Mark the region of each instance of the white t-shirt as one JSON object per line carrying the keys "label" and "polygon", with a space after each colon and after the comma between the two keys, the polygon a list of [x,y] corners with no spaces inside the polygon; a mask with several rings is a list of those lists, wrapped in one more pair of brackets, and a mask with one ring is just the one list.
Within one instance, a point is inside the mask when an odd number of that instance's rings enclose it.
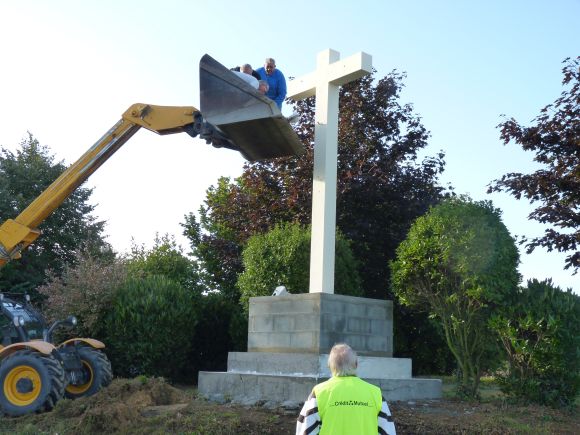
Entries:
{"label": "white t-shirt", "polygon": [[254,77],[252,75],[237,71],[231,71],[235,74],[253,87],[253,88],[258,89],[259,85],[259,84],[258,80]]}

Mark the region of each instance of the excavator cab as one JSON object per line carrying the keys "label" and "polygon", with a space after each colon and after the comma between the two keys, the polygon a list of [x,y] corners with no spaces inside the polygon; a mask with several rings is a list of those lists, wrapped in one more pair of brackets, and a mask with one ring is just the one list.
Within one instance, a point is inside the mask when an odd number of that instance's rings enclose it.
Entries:
{"label": "excavator cab", "polygon": [[215,128],[232,143],[222,145],[239,151],[248,161],[253,161],[301,154],[304,150],[303,145],[295,132],[274,102],[259,92],[207,54],[200,59],[200,111],[205,121]]}

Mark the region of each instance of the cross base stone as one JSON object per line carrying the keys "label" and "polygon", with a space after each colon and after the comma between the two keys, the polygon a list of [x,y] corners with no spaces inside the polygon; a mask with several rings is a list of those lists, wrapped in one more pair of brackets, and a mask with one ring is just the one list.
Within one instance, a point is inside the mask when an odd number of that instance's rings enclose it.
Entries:
{"label": "cross base stone", "polygon": [[324,293],[309,293],[280,296],[250,298],[249,307],[248,352],[275,352],[328,354],[333,345],[340,342],[348,343],[360,355],[391,357],[392,353],[392,301],[380,300]]}
{"label": "cross base stone", "polygon": [[229,352],[227,372],[199,372],[198,392],[212,400],[232,400],[236,402],[250,404],[262,402],[274,402],[280,404],[289,402],[298,404],[306,399],[313,387],[331,376],[327,366],[328,354],[333,345],[340,342],[348,343],[359,354],[357,376],[380,387],[386,400],[435,399],[441,397],[441,381],[437,379],[413,379],[411,373],[411,360],[404,358],[392,358],[392,302],[324,293],[310,293],[279,296],[250,298],[248,341],[248,352]]}

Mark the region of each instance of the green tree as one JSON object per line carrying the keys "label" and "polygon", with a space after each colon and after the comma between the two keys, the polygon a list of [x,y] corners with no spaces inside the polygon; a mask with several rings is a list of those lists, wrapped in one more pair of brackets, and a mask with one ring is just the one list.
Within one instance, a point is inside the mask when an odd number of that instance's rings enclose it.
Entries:
{"label": "green tree", "polygon": [[567,87],[555,102],[543,108],[540,115],[534,120],[535,124],[529,127],[523,127],[513,118],[508,119],[499,125],[501,132],[501,137],[505,144],[514,141],[524,149],[535,153],[534,161],[540,164],[541,168],[531,174],[509,173],[490,184],[489,191],[506,191],[519,199],[523,196],[533,203],[539,203],[538,207],[529,215],[529,219],[549,225],[543,235],[529,239],[523,238],[521,243],[525,243],[529,254],[537,247],[543,247],[550,251],[555,250],[569,254],[565,260],[565,269],[580,270],[580,56],[573,60],[565,59],[563,70],[563,86]]}
{"label": "green tree", "polygon": [[569,290],[565,292],[552,284],[551,280],[529,280],[526,288],[521,288],[512,303],[504,305],[492,319],[492,328],[499,333],[503,346],[508,356],[509,368],[508,372],[499,376],[500,384],[503,392],[518,399],[557,407],[573,405],[580,389],[580,297]]}
{"label": "green tree", "polygon": [[397,249],[397,259],[391,263],[393,290],[402,304],[425,310],[441,324],[449,348],[455,357],[461,373],[460,392],[472,397],[477,395],[480,376],[494,356],[494,340],[488,325],[490,315],[495,308],[505,303],[516,290],[519,279],[517,268],[519,257],[514,241],[501,220],[499,210],[494,208],[490,202],[476,202],[463,198],[447,200],[431,209],[427,214],[414,222],[407,237]]}
{"label": "green tree", "polygon": [[[74,264],[78,254],[83,248],[96,255],[112,255],[110,248],[103,238],[104,221],[99,221],[91,215],[95,206],[88,203],[93,190],[81,187],[71,194],[58,209],[41,224],[42,235],[24,252],[20,260],[12,261],[0,270],[0,290],[8,291],[16,287],[26,290],[33,289],[44,282],[47,269],[59,274],[65,264]],[[48,148],[40,144],[30,133],[28,137],[22,141],[18,150],[12,152],[5,148],[0,149],[0,221],[14,218],[45,190],[66,168],[62,162],[56,163]]]}
{"label": "green tree", "polygon": [[[200,223],[192,212],[185,216],[185,222],[181,225],[184,229],[183,234],[189,239],[193,256],[200,261],[200,277],[208,290],[219,290],[222,295],[236,304],[239,300],[239,292],[236,284],[238,275],[243,269],[241,256],[242,252],[242,243],[238,242],[233,230],[228,228],[227,223],[223,223],[211,218],[204,207],[200,207]],[[228,193],[230,180],[226,177],[221,177],[218,181],[218,185],[208,188],[206,201],[222,203],[226,201],[225,197]]]}
{"label": "green tree", "polygon": [[201,288],[198,268],[196,262],[189,258],[183,253],[182,248],[178,246],[174,238],[168,235],[161,236],[157,235],[152,248],[148,249],[143,246],[133,245],[127,261],[129,273],[133,275],[143,275],[148,276],[161,275],[180,283],[184,288],[200,292]]}
{"label": "green tree", "polygon": [[[308,293],[309,283],[310,243],[310,228],[302,227],[298,224],[282,224],[276,226],[268,232],[262,235],[256,235],[250,238],[243,253],[244,272],[239,276],[238,283],[241,293],[241,302],[247,312],[250,297],[271,295],[276,286],[284,285],[290,293]],[[336,239],[335,272],[335,293],[344,294],[361,296],[360,278],[357,270],[358,266],[352,254],[348,241],[338,234]]]}

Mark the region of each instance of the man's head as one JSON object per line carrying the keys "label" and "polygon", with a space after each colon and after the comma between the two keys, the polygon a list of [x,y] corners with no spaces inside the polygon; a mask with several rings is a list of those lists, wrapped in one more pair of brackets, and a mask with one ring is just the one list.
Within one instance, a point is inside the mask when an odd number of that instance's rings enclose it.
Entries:
{"label": "man's head", "polygon": [[333,376],[348,376],[356,374],[357,364],[357,354],[348,344],[341,343],[333,346],[328,359],[328,365]]}
{"label": "man's head", "polygon": [[261,94],[265,94],[267,93],[269,89],[269,85],[267,81],[265,80],[259,80],[258,85],[258,90]]}
{"label": "man's head", "polygon": [[265,69],[267,74],[270,75],[274,72],[276,68],[276,64],[274,59],[272,58],[266,58],[265,60],[264,69]]}
{"label": "man's head", "polygon": [[242,70],[240,71],[246,74],[252,74],[253,70],[251,66],[252,65],[245,63],[247,64],[243,64],[240,69]]}

